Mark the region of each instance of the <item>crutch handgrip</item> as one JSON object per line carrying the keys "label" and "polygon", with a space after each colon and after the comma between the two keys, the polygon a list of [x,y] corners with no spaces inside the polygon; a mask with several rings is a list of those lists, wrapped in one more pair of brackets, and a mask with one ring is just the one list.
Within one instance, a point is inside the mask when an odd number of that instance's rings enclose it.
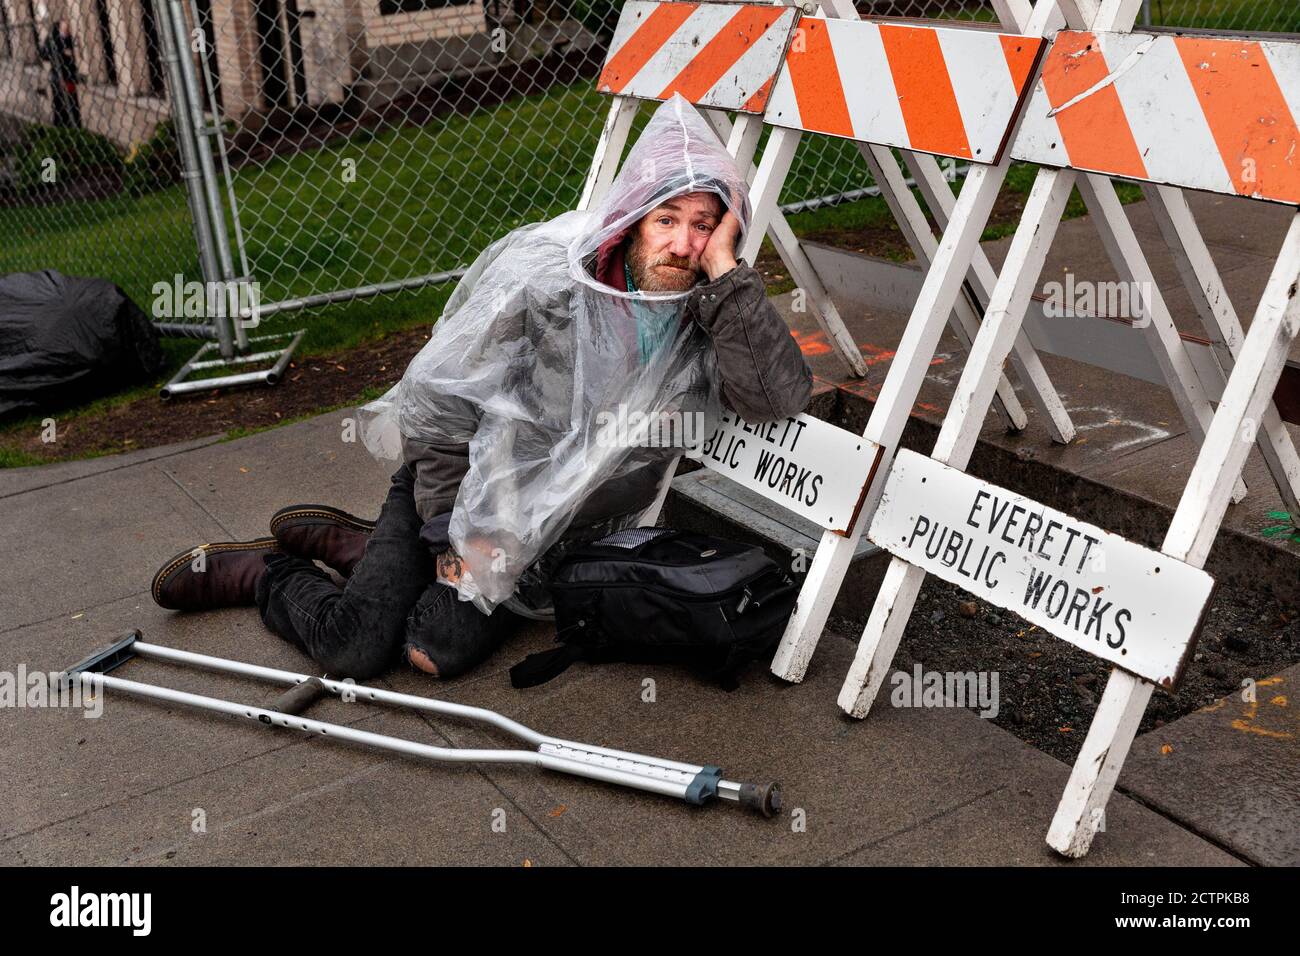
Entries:
{"label": "crutch handgrip", "polygon": [[266,709],[285,714],[298,715],[322,697],[328,695],[328,690],[318,677],[309,677],[280,695],[268,705]]}

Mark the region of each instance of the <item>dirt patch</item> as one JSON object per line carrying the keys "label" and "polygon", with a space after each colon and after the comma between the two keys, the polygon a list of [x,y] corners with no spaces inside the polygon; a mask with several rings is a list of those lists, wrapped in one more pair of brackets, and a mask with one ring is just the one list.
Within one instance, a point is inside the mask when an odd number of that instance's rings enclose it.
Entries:
{"label": "dirt patch", "polygon": [[150,396],[63,420],[55,415],[57,442],[43,443],[40,423],[0,435],[0,444],[49,462],[165,445],[219,433],[265,428],[355,401],[369,389],[386,388],[397,381],[411,359],[428,339],[429,329],[424,325],[327,357],[303,358],[290,364],[283,382],[273,387],[216,390],[167,400]]}
{"label": "dirt patch", "polygon": [[[998,672],[998,712],[993,722],[1041,750],[1072,763],[1085,738],[1111,668],[1103,662],[1007,612],[973,598],[949,584],[930,576],[921,590],[894,666],[911,674],[917,663],[927,672]],[[1244,679],[1260,680],[1300,661],[1300,611],[1281,605],[1259,592],[1220,587],[1178,692],[1155,690],[1138,731],[1148,732],[1242,689]],[[859,635],[862,628],[843,619],[831,618],[832,630]],[[889,706],[886,696],[876,706]]]}

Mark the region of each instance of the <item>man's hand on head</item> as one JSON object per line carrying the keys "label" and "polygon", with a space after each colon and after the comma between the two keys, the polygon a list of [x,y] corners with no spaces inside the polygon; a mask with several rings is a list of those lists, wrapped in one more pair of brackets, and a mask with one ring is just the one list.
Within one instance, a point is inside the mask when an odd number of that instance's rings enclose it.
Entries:
{"label": "man's hand on head", "polygon": [[700,265],[710,281],[718,278],[736,267],[737,263],[735,258],[736,242],[739,236],[740,224],[736,216],[728,209],[712,232],[701,256]]}

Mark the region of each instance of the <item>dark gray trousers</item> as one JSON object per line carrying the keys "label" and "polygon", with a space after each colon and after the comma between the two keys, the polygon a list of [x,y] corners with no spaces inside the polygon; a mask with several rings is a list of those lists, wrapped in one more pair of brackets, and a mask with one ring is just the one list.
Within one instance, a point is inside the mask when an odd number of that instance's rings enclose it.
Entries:
{"label": "dark gray trousers", "polygon": [[501,606],[486,616],[471,603],[458,600],[456,589],[437,582],[434,558],[419,536],[422,524],[414,503],[414,473],[404,464],[392,477],[391,488],[362,557],[342,589],[312,561],[277,553],[266,557],[267,571],[258,584],[256,599],[263,621],[270,629],[311,656],[329,677],[362,680],[373,678],[401,661],[407,644],[423,650],[437,666],[440,676],[453,677],[484,661],[524,620]]}

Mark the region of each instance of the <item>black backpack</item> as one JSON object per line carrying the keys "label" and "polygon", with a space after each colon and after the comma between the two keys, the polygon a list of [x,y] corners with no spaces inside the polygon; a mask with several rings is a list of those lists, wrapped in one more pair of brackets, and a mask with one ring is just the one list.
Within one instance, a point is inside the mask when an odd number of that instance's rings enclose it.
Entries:
{"label": "black backpack", "polygon": [[680,663],[731,691],[738,686],[737,674],[749,661],[772,657],[795,605],[799,588],[759,547],[704,534],[656,527],[628,528],[574,549],[555,569],[550,587],[560,648],[531,655],[510,669],[513,687],[535,686],[553,679],[575,661],[606,662]]}

